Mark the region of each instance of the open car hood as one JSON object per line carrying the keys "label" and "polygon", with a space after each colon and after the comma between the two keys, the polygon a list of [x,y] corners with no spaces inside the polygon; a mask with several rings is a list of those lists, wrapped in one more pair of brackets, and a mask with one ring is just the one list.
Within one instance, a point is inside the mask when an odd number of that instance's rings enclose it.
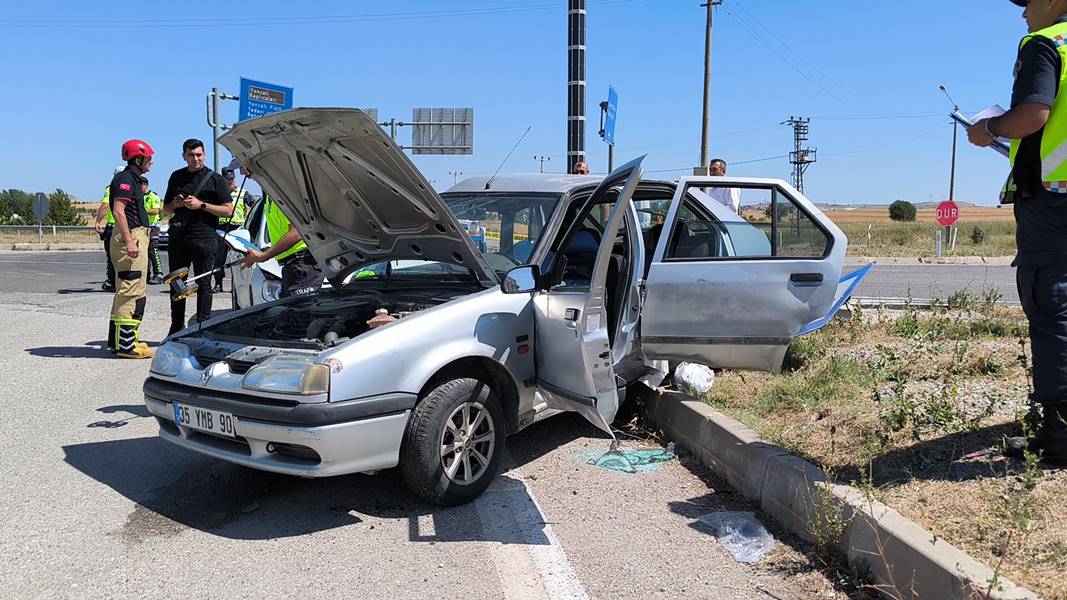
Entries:
{"label": "open car hood", "polygon": [[497,276],[436,192],[398,146],[367,113],[357,109],[327,108],[301,108],[272,114],[238,123],[220,140],[241,163],[250,167],[257,182],[287,214],[332,285],[339,285],[346,276],[363,266],[397,259],[428,260],[465,266],[485,285],[496,285]]}

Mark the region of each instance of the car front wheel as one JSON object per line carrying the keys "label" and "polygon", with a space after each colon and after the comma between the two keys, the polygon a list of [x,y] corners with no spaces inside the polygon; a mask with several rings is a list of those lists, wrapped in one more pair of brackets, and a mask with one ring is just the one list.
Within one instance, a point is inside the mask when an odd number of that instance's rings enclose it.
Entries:
{"label": "car front wheel", "polygon": [[472,378],[458,378],[441,383],[427,394],[415,407],[408,423],[400,453],[400,467],[406,482],[413,491],[428,502],[441,505],[456,505],[471,501],[483,492],[496,474],[504,448],[505,420],[499,400],[487,384]]}

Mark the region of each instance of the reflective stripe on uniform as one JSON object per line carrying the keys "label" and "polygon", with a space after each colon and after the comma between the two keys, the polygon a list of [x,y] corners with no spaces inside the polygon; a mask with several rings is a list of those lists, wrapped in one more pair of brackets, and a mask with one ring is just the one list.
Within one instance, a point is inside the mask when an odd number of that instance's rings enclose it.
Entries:
{"label": "reflective stripe on uniform", "polygon": [[[1060,84],[1047,121],[1043,129],[1040,142],[1041,178],[1043,186],[1046,190],[1058,193],[1067,193],[1067,106],[1063,106],[1065,97],[1059,92],[1067,82],[1067,22],[1059,23],[1025,36],[1019,44],[1020,52],[1035,36],[1050,40],[1057,50],[1061,60]],[[1021,139],[1011,139],[1009,158],[1013,171]],[[1002,191],[1004,196],[1014,191],[1005,186]]]}

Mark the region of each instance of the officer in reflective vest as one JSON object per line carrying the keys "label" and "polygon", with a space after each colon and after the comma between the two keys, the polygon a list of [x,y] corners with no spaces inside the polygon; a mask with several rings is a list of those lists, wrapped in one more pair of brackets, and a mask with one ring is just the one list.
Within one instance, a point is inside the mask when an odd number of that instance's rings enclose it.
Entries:
{"label": "officer in reflective vest", "polygon": [[968,129],[969,141],[983,148],[999,137],[1011,138],[1011,175],[1003,190],[1003,203],[1013,203],[1016,226],[1017,255],[1012,265],[1017,267],[1017,283],[1021,304],[1029,320],[1034,388],[1031,400],[1041,407],[1042,415],[1030,437],[1009,438],[1006,453],[1019,458],[1025,450],[1041,455],[1047,464],[1067,466],[1067,95],[1059,84],[1067,78],[1067,0],[1010,0],[1023,9],[1029,33],[1021,40],[1015,65],[1011,109],[999,117],[983,119]]}
{"label": "officer in reflective vest", "polygon": [[[239,190],[235,183],[235,174],[232,167],[223,168],[222,174],[227,183],[233,203],[233,212],[228,216],[219,218],[219,230],[226,232],[234,231],[244,226],[246,212],[245,199],[246,193],[242,186]],[[224,268],[227,261],[229,246],[220,235],[219,242],[219,248],[216,254],[215,267],[216,271],[214,275],[215,283],[214,291],[222,293],[225,274]]]}
{"label": "officer in reflective vest", "polygon": [[153,285],[162,284],[162,265],[158,247],[160,234],[159,222],[163,203],[159,195],[149,189],[147,178],[142,178],[142,189],[144,193],[144,206],[148,218],[150,238],[148,256],[149,276],[147,283]]}
{"label": "officer in reflective vest", "polygon": [[[105,280],[101,286],[102,290],[109,292],[115,292],[115,275],[113,263],[110,257],[109,250],[115,222],[113,214],[110,209],[110,185],[105,186],[104,195],[98,209],[95,222],[95,229],[103,243],[106,261]],[[113,176],[125,170],[126,166],[122,165],[114,169]]]}
{"label": "officer in reflective vest", "polygon": [[315,293],[321,288],[324,276],[322,271],[308,250],[305,242],[301,239],[297,230],[270,197],[266,195],[264,208],[267,227],[272,246],[262,253],[251,249],[242,263],[242,268],[250,268],[254,263],[276,258],[282,268],[282,284],[280,298]]}

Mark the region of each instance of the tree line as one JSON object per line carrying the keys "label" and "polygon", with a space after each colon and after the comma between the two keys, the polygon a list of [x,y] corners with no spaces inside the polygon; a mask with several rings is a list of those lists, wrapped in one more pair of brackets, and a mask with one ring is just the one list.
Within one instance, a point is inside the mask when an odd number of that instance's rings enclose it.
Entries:
{"label": "tree line", "polygon": [[[37,221],[33,213],[33,204],[34,194],[16,189],[5,189],[0,191],[0,225],[36,225]],[[48,195],[49,203],[49,212],[42,224],[46,225],[69,226],[82,226],[87,225],[86,220],[79,216],[71,196],[62,189],[57,189]]]}

